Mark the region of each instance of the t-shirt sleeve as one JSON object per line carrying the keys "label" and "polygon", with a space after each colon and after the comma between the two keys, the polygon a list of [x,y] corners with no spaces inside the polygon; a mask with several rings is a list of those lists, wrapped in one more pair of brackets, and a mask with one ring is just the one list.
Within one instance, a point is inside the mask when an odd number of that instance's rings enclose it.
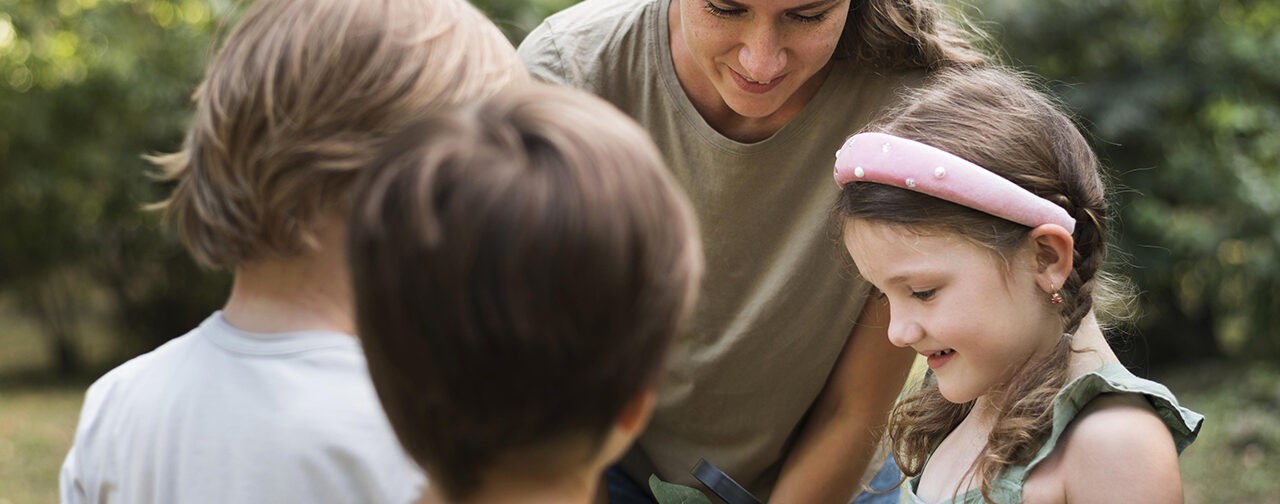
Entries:
{"label": "t-shirt sleeve", "polygon": [[516,50],[532,77],[540,81],[553,84],[574,86],[574,81],[567,70],[556,33],[549,22],[545,21],[529,33]]}
{"label": "t-shirt sleeve", "polygon": [[85,456],[91,441],[93,427],[102,404],[103,389],[105,388],[104,379],[90,387],[86,393],[72,446],[67,455],[59,473],[59,485],[60,503],[65,504],[91,503],[99,501],[90,493],[97,488],[92,482],[88,481],[92,468],[86,466],[91,462]]}
{"label": "t-shirt sleeve", "polygon": [[74,445],[69,452],[61,468],[59,476],[59,488],[60,502],[64,504],[73,504],[88,503],[85,493],[83,483],[80,476],[80,470]]}

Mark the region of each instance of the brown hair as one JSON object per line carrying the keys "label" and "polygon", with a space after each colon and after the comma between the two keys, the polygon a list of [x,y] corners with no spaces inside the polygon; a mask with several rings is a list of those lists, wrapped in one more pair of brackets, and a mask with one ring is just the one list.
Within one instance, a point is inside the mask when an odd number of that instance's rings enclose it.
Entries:
{"label": "brown hair", "polygon": [[933,70],[953,66],[981,66],[987,62],[987,56],[975,46],[985,37],[977,28],[968,23],[958,11],[948,14],[935,0],[852,0],[849,13],[841,39],[839,52],[859,63],[877,68],[896,69],[922,69]]}
{"label": "brown hair", "polygon": [[295,255],[313,241],[313,230],[321,213],[345,211],[351,181],[386,135],[430,110],[487,95],[525,74],[510,44],[480,12],[463,0],[266,0],[253,2],[211,63],[195,95],[196,111],[181,152],[152,158],[161,170],[160,179],[177,183],[169,197],[160,204],[194,258],[208,267],[231,268],[242,262]]}
{"label": "brown hair", "polygon": [[[1055,101],[1035,89],[1028,78],[1001,68],[947,70],[934,76],[926,87],[914,92],[880,124],[866,128],[932,145],[967,159],[1066,209],[1078,221],[1074,233],[1073,270],[1059,290],[1064,302],[1058,306],[1064,334],[1074,332],[1084,317],[1094,308],[1115,315],[1124,282],[1100,273],[1107,252],[1107,205],[1105,187],[1097,159],[1081,132]],[[1063,338],[1050,354],[1027,361],[1008,383],[988,395],[999,417],[972,471],[980,478],[982,493],[988,500],[991,481],[1005,467],[1030,462],[1051,429],[1052,401],[1066,382],[1070,338]],[[923,194],[880,184],[846,184],[837,208],[843,219],[865,219],[901,225],[922,233],[956,233],[1004,258],[1024,243],[1032,228]],[[974,403],[954,404],[945,399],[932,379],[923,388],[898,403],[892,412],[888,429],[895,456],[907,477],[921,474],[929,454],[966,416]]]}
{"label": "brown hair", "polygon": [[628,402],[652,384],[671,339],[692,304],[701,270],[701,250],[692,211],[646,133],[626,116],[598,98],[576,91],[534,85],[532,90],[504,93],[484,102],[417,124],[390,144],[361,185],[351,215],[348,251],[356,297],[357,322],[378,394],[402,443],[449,499],[463,499],[483,483],[485,471],[501,460],[534,459],[526,466],[549,476],[564,468],[543,457],[573,439],[586,440],[594,451]]}

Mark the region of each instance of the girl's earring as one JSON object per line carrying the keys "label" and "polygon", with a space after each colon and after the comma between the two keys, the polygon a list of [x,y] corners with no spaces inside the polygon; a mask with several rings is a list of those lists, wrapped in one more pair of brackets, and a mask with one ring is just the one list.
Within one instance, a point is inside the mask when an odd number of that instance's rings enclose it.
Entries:
{"label": "girl's earring", "polygon": [[1049,300],[1051,304],[1055,305],[1059,305],[1063,303],[1063,299],[1059,291],[1055,289],[1052,293]]}

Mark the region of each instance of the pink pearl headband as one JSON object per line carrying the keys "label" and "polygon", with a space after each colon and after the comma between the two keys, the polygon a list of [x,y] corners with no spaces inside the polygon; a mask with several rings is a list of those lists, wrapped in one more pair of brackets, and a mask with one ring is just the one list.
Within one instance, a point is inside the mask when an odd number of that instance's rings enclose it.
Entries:
{"label": "pink pearl headband", "polygon": [[873,182],[915,191],[968,207],[1017,223],[1032,227],[1048,223],[1061,225],[1070,233],[1074,232],[1075,220],[1061,207],[980,166],[943,150],[918,142],[882,133],[861,133],[851,137],[837,153],[834,173],[835,181],[842,188],[850,182]]}

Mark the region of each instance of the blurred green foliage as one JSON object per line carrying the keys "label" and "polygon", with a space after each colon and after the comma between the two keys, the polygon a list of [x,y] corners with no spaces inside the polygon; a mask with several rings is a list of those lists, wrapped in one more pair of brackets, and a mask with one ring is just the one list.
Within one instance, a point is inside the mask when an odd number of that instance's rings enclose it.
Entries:
{"label": "blurred green foliage", "polygon": [[157,216],[140,208],[161,198],[162,189],[148,179],[142,154],[177,149],[189,113],[189,97],[199,75],[215,16],[228,9],[193,0],[167,1],[80,0],[0,0],[0,217],[6,225],[0,228],[0,285],[40,320],[53,346],[60,372],[74,372],[78,359],[73,337],[86,313],[103,304],[126,338],[122,340],[122,353],[135,353],[181,333],[215,302],[227,279],[195,268],[176,244],[159,233]]}
{"label": "blurred green foliage", "polygon": [[1037,2],[998,0],[985,3],[979,16],[994,23],[991,30],[1013,63],[1047,77],[1094,135],[1093,144],[1118,183],[1119,246],[1129,263],[1126,273],[1140,286],[1141,328],[1153,364],[1218,356],[1264,358],[1280,356],[1280,29],[1280,2],[1224,0],[1048,0]]}
{"label": "blurred green foliage", "polygon": [[[978,14],[1015,64],[1047,76],[1093,134],[1096,147],[1119,181],[1119,245],[1143,294],[1140,328],[1148,341],[1152,364],[1216,356],[1259,357],[1280,356],[1280,99],[1280,4],[1273,1],[1129,0],[978,1]],[[144,154],[176,151],[191,110],[190,98],[214,43],[240,5],[232,0],[0,0],[0,220],[0,290],[41,323],[62,372],[74,371],[78,361],[74,336],[86,314],[102,312],[120,333],[120,359],[149,348],[192,327],[227,295],[228,275],[197,269],[145,204],[160,200],[167,189],[149,179]],[[546,15],[574,0],[484,0],[476,2],[516,43]]]}
{"label": "blurred green foliage", "polygon": [[[56,367],[63,374],[76,372],[82,361],[75,333],[86,329],[86,314],[106,315],[119,335],[119,360],[151,348],[191,328],[221,303],[230,284],[227,273],[199,270],[161,224],[159,214],[142,208],[163,198],[166,189],[146,176],[151,168],[142,155],[177,151],[192,110],[190,99],[216,43],[245,4],[236,0],[0,0],[0,222],[0,292],[15,298],[21,310],[39,322],[47,337]],[[517,42],[545,15],[568,4],[565,0],[491,0],[477,3]]]}

